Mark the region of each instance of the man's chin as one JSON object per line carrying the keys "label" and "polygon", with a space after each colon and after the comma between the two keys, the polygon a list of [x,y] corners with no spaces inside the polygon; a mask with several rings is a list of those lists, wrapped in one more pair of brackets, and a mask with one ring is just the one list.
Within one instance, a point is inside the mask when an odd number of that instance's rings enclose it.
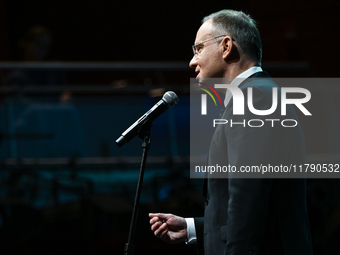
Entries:
{"label": "man's chin", "polygon": [[207,83],[210,78],[208,78],[196,77],[197,82],[202,83]]}
{"label": "man's chin", "polygon": [[206,77],[200,72],[196,77],[196,81],[199,82],[203,83],[204,82],[205,82],[212,77]]}
{"label": "man's chin", "polygon": [[223,79],[221,78],[213,77],[209,77],[203,76],[200,72],[196,77],[197,82],[206,83],[208,83],[206,82],[210,79]]}
{"label": "man's chin", "polygon": [[226,90],[227,89],[223,89],[215,88],[215,84],[230,84],[232,80],[231,79],[221,78],[215,78],[217,77],[210,78],[212,77],[206,78],[206,77],[204,78],[198,75],[197,74],[196,80],[199,87],[204,87],[204,85],[208,85],[214,88],[218,93],[225,94]]}
{"label": "man's chin", "polygon": [[195,78],[197,82],[201,82],[201,78],[199,73]]}
{"label": "man's chin", "polygon": [[199,82],[204,82],[202,81],[206,80],[206,78],[202,78],[202,76],[200,72],[196,77],[196,81]]}

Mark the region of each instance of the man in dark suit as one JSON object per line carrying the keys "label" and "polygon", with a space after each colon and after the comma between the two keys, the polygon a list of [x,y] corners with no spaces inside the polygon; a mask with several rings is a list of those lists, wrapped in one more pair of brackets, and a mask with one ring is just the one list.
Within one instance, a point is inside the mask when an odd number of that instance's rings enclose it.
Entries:
{"label": "man in dark suit", "polygon": [[[244,115],[233,115],[233,99],[230,91],[226,90],[222,119],[231,120],[235,123],[245,123],[249,120],[254,119],[268,122],[258,128],[247,124],[229,125],[217,125],[210,145],[207,166],[235,166],[237,170],[242,166],[251,166],[268,165],[275,166],[295,164],[303,164],[305,159],[304,138],[299,124],[292,128],[288,128],[274,122],[281,117],[280,101],[276,110],[269,115],[259,117],[247,108],[248,88],[252,87],[253,108],[260,110],[266,110],[271,108],[273,100],[272,92],[274,87],[277,91],[280,99],[280,89],[266,72],[262,72],[261,65],[262,46],[259,33],[253,20],[245,13],[229,10],[224,10],[205,17],[197,33],[194,48],[194,56],[189,65],[196,70],[198,82],[208,78],[224,78],[232,80],[231,84],[242,90],[245,100]],[[205,213],[203,218],[187,219],[171,214],[150,214],[151,229],[157,237],[172,243],[184,241],[203,246],[205,255],[274,254],[301,255],[313,254],[306,209],[306,187],[305,180],[301,178],[292,179],[272,178],[255,178],[237,173],[230,173],[226,176],[206,176],[204,183]],[[298,119],[292,106],[288,104],[285,119]]]}

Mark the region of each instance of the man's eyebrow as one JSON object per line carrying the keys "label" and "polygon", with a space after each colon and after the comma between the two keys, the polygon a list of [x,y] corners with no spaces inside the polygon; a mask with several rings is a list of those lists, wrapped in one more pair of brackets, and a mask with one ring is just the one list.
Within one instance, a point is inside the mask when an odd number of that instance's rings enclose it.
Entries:
{"label": "man's eyebrow", "polygon": [[195,42],[195,45],[200,44],[206,40],[202,40],[199,42]]}
{"label": "man's eyebrow", "polygon": [[[199,44],[205,41],[206,40],[208,40],[206,39],[204,40],[199,41],[201,42],[196,42],[195,40],[194,45],[195,45]],[[206,34],[206,35],[208,38],[209,39],[211,37],[213,37],[213,34],[209,33]]]}

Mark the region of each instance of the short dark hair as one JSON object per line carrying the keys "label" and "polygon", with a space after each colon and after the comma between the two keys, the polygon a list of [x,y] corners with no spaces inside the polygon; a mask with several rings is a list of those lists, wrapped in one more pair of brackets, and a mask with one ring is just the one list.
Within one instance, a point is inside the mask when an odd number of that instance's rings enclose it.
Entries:
{"label": "short dark hair", "polygon": [[262,54],[262,44],[259,32],[256,26],[256,22],[248,15],[241,11],[229,10],[223,10],[211,14],[203,18],[202,23],[212,18],[214,28],[216,29],[218,33],[226,34],[233,38],[237,43],[240,47],[242,52],[251,59],[256,61],[261,66]]}

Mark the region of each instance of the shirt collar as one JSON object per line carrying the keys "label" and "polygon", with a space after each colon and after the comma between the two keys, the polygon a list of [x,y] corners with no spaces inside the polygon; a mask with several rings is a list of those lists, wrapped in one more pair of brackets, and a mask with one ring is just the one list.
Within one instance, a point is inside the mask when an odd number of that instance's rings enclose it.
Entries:
{"label": "shirt collar", "polygon": [[[248,78],[252,75],[258,72],[259,72],[263,71],[261,67],[257,66],[255,66],[248,69],[240,74],[232,81],[230,85],[236,86],[238,87],[244,80]],[[232,96],[231,92],[228,90],[227,89],[224,102],[224,106],[226,107],[230,100]]]}

